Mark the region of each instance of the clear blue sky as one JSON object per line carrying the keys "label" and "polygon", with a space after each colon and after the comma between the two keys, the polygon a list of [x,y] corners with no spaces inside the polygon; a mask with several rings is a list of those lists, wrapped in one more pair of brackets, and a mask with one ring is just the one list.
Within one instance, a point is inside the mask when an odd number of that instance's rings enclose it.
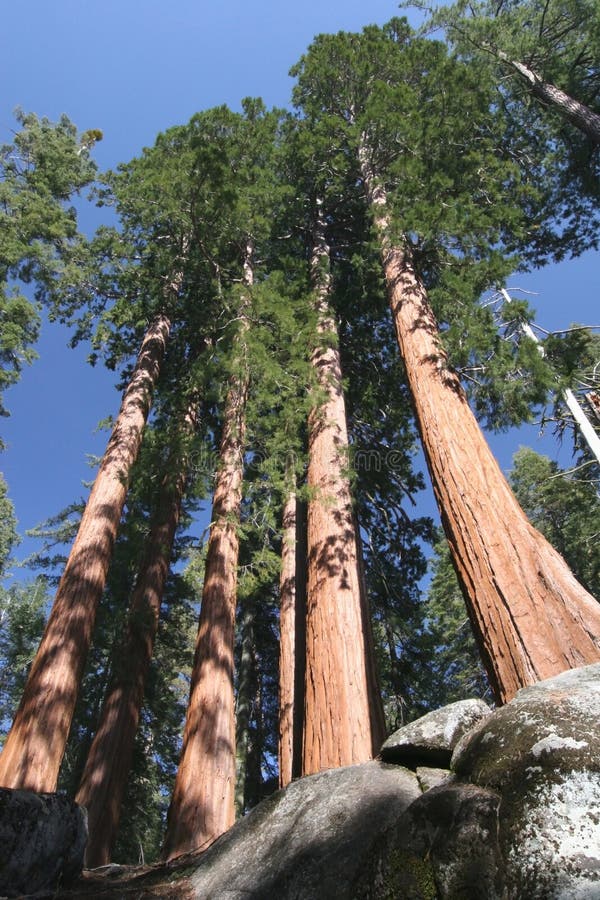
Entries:
{"label": "clear blue sky", "polygon": [[[101,169],[112,167],[137,155],[144,146],[151,145],[160,130],[187,121],[194,112],[225,102],[236,109],[244,96],[262,96],[267,105],[288,105],[292,82],[287,74],[316,33],[359,29],[372,22],[381,24],[398,13],[396,3],[383,0],[306,0],[302,3],[269,0],[205,2],[184,0],[30,0],[26,4],[4,3],[0,44],[0,141],[10,140],[15,106],[55,120],[64,112],[82,129],[100,128],[105,137],[93,153]],[[62,328],[45,325],[38,349],[41,358],[24,373],[21,383],[7,393],[6,403],[13,415],[0,423],[8,448],[0,459],[22,532],[88,493],[81,482],[91,477],[85,454],[101,454],[108,435],[93,433],[97,422],[118,410],[119,398],[113,387],[113,375],[85,365],[86,350],[68,350],[68,335]],[[538,322],[546,328],[560,328],[575,320],[599,325],[598,282],[598,254],[587,254],[585,258],[513,280],[512,284],[537,292]],[[506,469],[517,445],[536,441],[536,428],[523,435],[512,435],[493,442],[501,464]],[[547,440],[535,448],[550,453],[555,445]]]}

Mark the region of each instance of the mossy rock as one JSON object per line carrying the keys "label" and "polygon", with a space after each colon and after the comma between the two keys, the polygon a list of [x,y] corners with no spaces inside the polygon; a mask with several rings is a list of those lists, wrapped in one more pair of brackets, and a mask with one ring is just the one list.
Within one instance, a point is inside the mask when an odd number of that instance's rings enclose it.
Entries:
{"label": "mossy rock", "polygon": [[600,663],[567,672],[520,691],[512,701],[497,711],[458,744],[452,760],[452,767],[458,778],[498,792],[501,797],[498,822],[499,845],[506,868],[506,886],[509,896],[531,900],[549,900],[553,898],[600,898]]}

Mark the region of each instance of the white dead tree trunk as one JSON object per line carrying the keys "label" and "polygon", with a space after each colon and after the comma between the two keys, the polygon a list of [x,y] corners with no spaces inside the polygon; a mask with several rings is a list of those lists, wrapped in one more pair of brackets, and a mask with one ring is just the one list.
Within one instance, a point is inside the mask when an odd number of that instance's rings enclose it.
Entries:
{"label": "white dead tree trunk", "polygon": [[[571,389],[567,388],[561,392],[564,401],[580,429],[582,435],[586,441],[591,452],[600,465],[600,439],[592,425]],[[528,323],[523,323],[521,327],[524,333],[534,341],[538,346],[540,353],[544,355],[544,350],[537,336]],[[507,303],[512,303],[511,298],[506,289],[501,288],[500,292]]]}

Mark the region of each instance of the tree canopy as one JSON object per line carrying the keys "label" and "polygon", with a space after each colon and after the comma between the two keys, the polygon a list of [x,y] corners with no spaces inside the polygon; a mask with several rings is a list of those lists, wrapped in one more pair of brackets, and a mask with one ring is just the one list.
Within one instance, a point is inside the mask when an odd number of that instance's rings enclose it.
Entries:
{"label": "tree canopy", "polygon": [[[37,742],[40,759],[54,753],[59,785],[74,795],[90,785],[109,757],[123,789],[96,858],[158,856],[170,804],[165,857],[214,838],[230,823],[275,786],[282,722],[277,689],[283,677],[294,686],[293,744],[310,757],[309,726],[324,739],[319,714],[358,744],[357,727],[338,695],[315,714],[310,681],[322,680],[311,651],[340,671],[357,647],[360,673],[368,698],[360,723],[370,748],[380,691],[388,730],[436,705],[474,694],[500,700],[541,675],[540,656],[504,684],[499,659],[507,656],[499,610],[484,601],[519,555],[494,537],[498,515],[523,558],[534,555],[544,584],[559,570],[568,609],[598,615],[592,596],[598,582],[598,499],[593,488],[528,450],[518,453],[510,480],[522,510],[515,504],[477,426],[504,431],[561,404],[563,389],[575,387],[583,397],[597,393],[598,337],[590,328],[571,327],[536,344],[523,329],[533,314],[527,302],[489,302],[512,272],[595,246],[598,208],[592,177],[598,158],[590,137],[528,98],[523,81],[503,78],[515,59],[596,110],[599,17],[588,0],[518,0],[498,6],[460,4],[438,11],[429,23],[447,28],[446,43],[413,31],[403,18],[353,33],[317,36],[294,68],[293,111],[270,109],[258,98],[243,99],[239,112],[216,106],[158,135],[153,145],[111,171],[98,175],[89,153],[102,134],[21,114],[14,142],[0,151],[0,232],[0,388],[14,383],[38,336],[40,304],[115,375],[123,399],[86,509],[74,503],[39,531],[45,542],[35,562],[44,577],[1,593],[0,669],[10,674],[0,699],[2,729],[30,685],[53,671],[50,635],[72,635],[68,703],[65,670],[52,675],[61,697],[44,694],[53,741]],[[283,627],[281,568],[286,549],[291,557],[295,657],[282,674],[278,649]],[[91,235],[79,234],[73,197],[94,181],[94,200],[112,216]],[[1,482],[0,565],[5,566],[17,536],[14,512]],[[316,626],[327,595],[344,598],[352,585],[359,625],[345,633],[335,603]],[[445,539],[422,505],[424,448],[446,532]],[[116,761],[101,749],[124,737],[123,709],[136,706],[129,749]],[[59,592],[38,654],[53,578]],[[284,537],[286,503],[295,501],[294,532]],[[97,486],[110,468],[113,482],[96,509]],[[105,813],[88,792],[92,831]],[[326,460],[314,449],[324,433],[334,449]],[[33,728],[39,718],[16,713],[20,728]],[[62,551],[83,546],[86,565]],[[19,764],[26,782],[30,734]],[[594,634],[580,654],[599,654]],[[428,587],[423,582],[433,546],[434,561]],[[471,578],[471,558],[485,561]],[[571,573],[541,535],[567,560]]]}
{"label": "tree canopy", "polygon": [[[60,272],[72,244],[78,240],[76,211],[72,199],[95,178],[96,169],[88,150],[102,137],[101,132],[87,132],[79,136],[75,127],[65,115],[56,123],[18,110],[16,116],[20,130],[16,132],[13,142],[0,148],[0,392],[18,380],[23,366],[35,358],[34,346],[39,332],[39,307],[23,290],[23,285],[34,283],[40,286]],[[0,414],[8,415],[0,394]]]}

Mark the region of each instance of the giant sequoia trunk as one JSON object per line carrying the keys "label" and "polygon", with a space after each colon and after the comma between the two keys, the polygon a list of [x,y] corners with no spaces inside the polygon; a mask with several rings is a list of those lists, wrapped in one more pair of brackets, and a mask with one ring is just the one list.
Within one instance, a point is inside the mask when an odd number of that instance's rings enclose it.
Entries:
{"label": "giant sequoia trunk", "polygon": [[382,247],[383,264],[400,351],[403,358],[422,442],[441,518],[487,672],[497,701],[508,702],[518,689],[571,668],[600,661],[600,604],[578,583],[560,555],[527,520],[497,464],[471,410],[456,373],[451,370],[440,342],[437,324],[424,287],[413,266],[409,246],[393,246],[388,237],[388,219],[385,190],[377,185],[363,154],[363,170]]}
{"label": "giant sequoia trunk", "polygon": [[303,755],[303,774],[366,761],[378,752],[382,737],[376,724],[383,721],[379,709],[372,709],[374,694],[370,681],[373,668],[368,657],[371,646],[369,634],[370,624],[361,590],[358,550],[359,536],[355,525],[348,472],[348,439],[339,352],[333,344],[337,335],[336,324],[329,307],[330,278],[328,268],[329,251],[325,241],[323,225],[321,221],[316,229],[312,268],[320,344],[311,357],[322,398],[309,417],[309,448],[308,483],[311,494],[308,507],[308,550],[305,705]]}
{"label": "giant sequoia trunk", "polygon": [[131,468],[137,456],[170,328],[170,321],[162,314],[149,328],[144,338],[132,377],[123,395],[122,404],[84,512],[77,536],[68,559],[40,645],[32,665],[22,698],[0,759],[0,786],[54,792],[66,744],[95,620],[97,606],[103,591],[126,495]]}
{"label": "giant sequoia trunk", "polygon": [[[207,846],[235,822],[235,798],[236,750],[234,685],[234,652],[240,510],[241,505],[245,438],[245,413],[249,382],[244,335],[250,325],[243,309],[250,301],[246,297],[242,304],[238,350],[239,373],[231,377],[226,400],[207,552],[204,583],[182,750],[169,811],[163,853],[164,859],[171,859],[185,852]],[[247,250],[244,280],[247,287],[252,285],[251,246]]]}
{"label": "giant sequoia trunk", "polygon": [[[89,751],[75,801],[88,810],[88,839],[85,856],[86,867],[92,868],[109,863],[120,820],[122,803],[127,784],[148,671],[153,652],[159,621],[161,603],[170,569],[171,556],[187,479],[187,460],[185,452],[175,451],[170,455],[161,487],[153,520],[131,600],[127,632],[115,663],[115,671],[103,705],[99,725]],[[185,439],[194,430],[196,421],[196,403],[188,410],[183,430]]]}

